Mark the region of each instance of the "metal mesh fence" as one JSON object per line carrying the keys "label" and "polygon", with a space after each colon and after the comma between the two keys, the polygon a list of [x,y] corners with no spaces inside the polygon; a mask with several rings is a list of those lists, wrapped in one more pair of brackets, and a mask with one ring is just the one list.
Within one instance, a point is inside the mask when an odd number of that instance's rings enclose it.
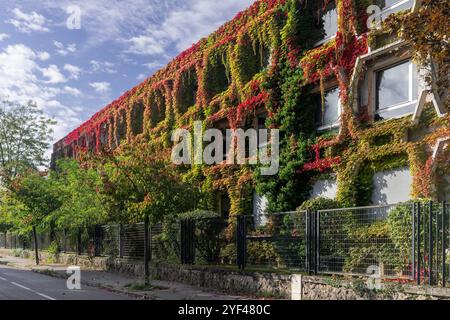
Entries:
{"label": "metal mesh fence", "polygon": [[152,261],[163,261],[176,263],[180,263],[181,242],[180,235],[180,222],[167,222],[165,223],[160,223],[152,225],[150,233],[151,238],[150,242],[151,248],[151,257]]}
{"label": "metal mesh fence", "polygon": [[195,254],[195,260],[197,264],[210,265],[236,265],[236,218],[230,218],[228,219],[219,217],[217,218],[213,218],[199,219],[195,220],[194,240]]}
{"label": "metal mesh fence", "polygon": [[0,248],[6,248],[6,237],[5,233],[0,233]]}
{"label": "metal mesh fence", "polygon": [[123,225],[123,257],[140,258],[144,258],[144,224],[142,223],[132,225]]}
{"label": "metal mesh fence", "polygon": [[[416,275],[420,273],[420,282],[430,284],[442,283],[447,284],[450,279],[449,269],[450,267],[450,229],[449,225],[450,215],[450,205],[447,203],[438,203],[430,202],[421,204],[420,213],[420,227],[416,232],[416,236],[420,233],[420,246],[416,241],[416,247],[418,251],[417,256],[418,271],[416,271]],[[417,208],[416,211],[420,210]]]}
{"label": "metal mesh fence", "polygon": [[413,268],[412,234],[413,226],[413,206],[408,204],[391,206],[380,206],[346,209],[319,210],[317,214],[318,223],[317,228],[318,271],[322,273],[332,273],[361,274],[366,275],[375,273],[383,277],[413,278]]}
{"label": "metal mesh fence", "polygon": [[307,211],[296,211],[269,215],[249,217],[249,225],[247,239],[247,262],[249,267],[258,267],[295,270],[306,270],[307,248]]}
{"label": "metal mesh fence", "polygon": [[[174,221],[150,225],[149,233],[150,259],[155,262],[183,263],[207,266],[242,268],[264,271],[303,272],[328,274],[367,275],[376,274],[385,279],[415,280],[420,283],[449,285],[450,279],[450,203],[421,202],[392,205],[312,211],[299,211],[257,216],[246,216],[222,218],[186,219],[190,222]],[[144,223],[127,225],[109,225],[61,231],[38,233],[38,249],[47,251],[55,240],[62,252],[86,254],[90,256],[106,256],[144,259]],[[20,248],[34,249],[33,235],[20,236],[12,232],[0,233],[0,248]]]}
{"label": "metal mesh fence", "polygon": [[120,252],[120,237],[121,227],[118,225],[107,225],[102,227],[103,231],[103,239],[102,243],[101,254],[107,256],[115,257],[119,256]]}

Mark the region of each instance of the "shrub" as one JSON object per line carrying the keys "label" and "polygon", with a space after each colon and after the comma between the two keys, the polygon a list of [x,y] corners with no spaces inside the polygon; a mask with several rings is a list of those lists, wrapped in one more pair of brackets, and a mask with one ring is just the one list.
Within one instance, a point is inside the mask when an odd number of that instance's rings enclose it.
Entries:
{"label": "shrub", "polygon": [[276,251],[275,245],[268,241],[250,241],[247,246],[248,262],[251,265],[270,265],[279,266],[281,259],[279,255]]}
{"label": "shrub", "polygon": [[49,263],[53,263],[57,262],[60,250],[60,248],[59,243],[55,240],[51,242],[51,243],[47,250],[47,251],[49,254],[49,258],[47,259]]}
{"label": "shrub", "polygon": [[12,255],[15,257],[22,257],[23,251],[22,249],[13,249],[12,251]]}
{"label": "shrub", "polygon": [[309,210],[311,211],[329,209],[335,209],[340,207],[340,205],[338,201],[332,199],[320,197],[317,198],[311,199],[310,199],[304,202],[301,206],[297,208],[297,211]]}

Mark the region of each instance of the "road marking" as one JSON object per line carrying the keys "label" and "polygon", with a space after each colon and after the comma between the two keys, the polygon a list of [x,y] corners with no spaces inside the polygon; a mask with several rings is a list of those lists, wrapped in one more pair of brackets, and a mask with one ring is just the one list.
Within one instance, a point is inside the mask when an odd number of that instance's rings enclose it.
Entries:
{"label": "road marking", "polygon": [[12,281],[10,281],[2,277],[0,277],[0,281],[1,280],[5,281],[13,285],[23,289],[29,291],[46,299],[51,300],[56,300],[56,299],[49,296],[41,293],[32,289],[17,283]]}
{"label": "road marking", "polygon": [[23,289],[27,290],[36,294],[49,300],[57,300],[49,296],[36,291],[32,289],[25,286],[19,284],[15,282],[11,281],[10,283]]}

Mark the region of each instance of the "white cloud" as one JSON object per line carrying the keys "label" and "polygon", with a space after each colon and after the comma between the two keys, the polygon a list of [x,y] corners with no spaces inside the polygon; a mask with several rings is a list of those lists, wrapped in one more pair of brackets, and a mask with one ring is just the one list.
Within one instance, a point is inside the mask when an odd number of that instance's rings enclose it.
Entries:
{"label": "white cloud", "polygon": [[102,72],[110,74],[114,74],[117,73],[117,68],[116,70],[115,64],[107,61],[102,61],[92,60],[90,61],[91,65],[91,68],[92,72]]}
{"label": "white cloud", "polygon": [[126,40],[125,43],[129,45],[127,52],[142,55],[155,55],[163,53],[171,46],[175,46],[178,51],[182,51],[217,29],[225,22],[230,19],[239,11],[247,7],[255,1],[251,0],[232,0],[226,1],[212,0],[194,0],[185,5],[170,11],[161,24],[151,25],[146,28],[144,33]]}
{"label": "white cloud", "polygon": [[55,65],[51,65],[47,68],[42,68],[41,71],[44,77],[48,78],[48,80],[46,80],[46,83],[55,84],[67,82],[67,80],[64,75],[60,72],[59,68]]}
{"label": "white cloud", "polygon": [[78,79],[80,74],[82,73],[82,69],[77,66],[69,64],[65,64],[63,68],[65,71],[69,72],[70,76],[70,78],[74,79]]}
{"label": "white cloud", "polygon": [[149,75],[143,74],[139,74],[136,79],[140,81],[145,80],[148,76]]}
{"label": "white cloud", "polygon": [[58,41],[54,40],[53,43],[56,48],[56,51],[59,55],[64,56],[69,55],[67,54],[72,53],[76,52],[77,48],[76,44],[74,43],[69,44],[66,46],[62,43]]}
{"label": "white cloud", "polygon": [[153,70],[157,68],[159,68],[164,66],[164,64],[160,62],[154,61],[155,62],[146,63],[142,65],[148,68],[148,69]]}
{"label": "white cloud", "polygon": [[51,57],[49,53],[45,51],[41,52],[38,52],[38,58],[42,61],[47,61]]}
{"label": "white cloud", "polygon": [[101,94],[105,94],[109,92],[111,88],[110,87],[110,83],[106,82],[93,82],[88,84],[97,92]]}
{"label": "white cloud", "polygon": [[[50,0],[41,0],[38,7],[53,10],[59,10],[65,13],[67,6],[75,4],[82,8],[82,27],[88,35],[87,45],[96,46],[106,41],[113,41],[121,43],[124,47],[124,51],[142,55],[167,54],[167,49],[175,47],[178,51],[185,49],[200,39],[212,32],[225,22],[234,17],[236,13],[250,6],[256,0],[136,0],[62,0],[58,1]],[[28,0],[27,5],[36,7],[32,0]]]}
{"label": "white cloud", "polygon": [[[76,91],[69,89],[60,90],[53,82],[62,80],[61,76],[57,74],[59,70],[56,66],[51,66],[47,68],[42,68],[39,64],[42,60],[42,53],[36,52],[30,48],[22,44],[17,44],[8,46],[2,50],[0,48],[0,96],[5,97],[13,101],[24,102],[31,100],[35,101],[48,117],[55,118],[58,122],[54,129],[54,136],[57,140],[63,137],[81,122],[79,115],[74,109],[58,100],[58,96],[62,93],[71,91],[73,95]],[[40,78],[44,71],[52,81]],[[47,155],[52,151],[48,150]]]}
{"label": "white cloud", "polygon": [[129,47],[125,52],[141,55],[150,55],[163,54],[165,51],[165,47],[170,43],[165,39],[160,39],[160,42],[155,38],[151,36],[143,35],[133,37],[125,42],[129,43]]}
{"label": "white cloud", "polygon": [[2,41],[10,37],[9,35],[4,33],[0,33],[0,41]]}
{"label": "white cloud", "polygon": [[29,85],[33,85],[37,82],[37,78],[34,72],[39,71],[39,67],[35,60],[37,59],[36,54],[32,49],[22,44],[15,45],[10,45],[0,52],[0,94],[7,96],[11,96],[13,90],[17,91],[20,96],[32,89]]}
{"label": "white cloud", "polygon": [[76,88],[68,86],[66,86],[62,89],[64,89],[64,92],[70,95],[76,96],[80,96],[82,95],[80,90]]}
{"label": "white cloud", "polygon": [[48,21],[44,16],[33,11],[29,14],[22,12],[19,8],[15,8],[12,12],[15,17],[11,19],[6,21],[6,22],[11,24],[16,27],[20,31],[25,33],[38,32],[48,32],[49,30],[45,25]]}

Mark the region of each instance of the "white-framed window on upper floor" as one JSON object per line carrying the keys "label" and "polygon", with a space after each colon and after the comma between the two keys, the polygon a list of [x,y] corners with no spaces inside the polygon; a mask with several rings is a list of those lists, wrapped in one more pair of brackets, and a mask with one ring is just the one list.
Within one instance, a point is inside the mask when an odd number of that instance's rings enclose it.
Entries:
{"label": "white-framed window on upper floor", "polygon": [[376,5],[378,5],[381,9],[382,10],[379,15],[380,15],[382,20],[384,20],[390,15],[401,11],[410,10],[414,4],[414,0],[377,0]]}
{"label": "white-framed window on upper floor", "polygon": [[402,117],[413,113],[416,107],[418,96],[418,74],[416,65],[410,60],[404,60],[404,61],[374,69],[373,74],[374,78],[373,85],[374,99],[375,120],[383,120]]}
{"label": "white-framed window on upper floor", "polygon": [[322,103],[322,98],[320,94],[318,94],[316,99],[315,120],[316,127],[318,131],[322,131],[326,130],[339,128],[339,120],[342,110],[339,94],[341,93],[338,87],[333,87],[333,88],[326,90],[324,94],[324,100]]}
{"label": "white-framed window on upper floor", "polygon": [[335,38],[338,30],[338,10],[336,5],[336,1],[331,1],[325,8],[321,10],[321,14],[320,18],[323,25],[324,37],[319,41],[315,43],[315,48]]}

